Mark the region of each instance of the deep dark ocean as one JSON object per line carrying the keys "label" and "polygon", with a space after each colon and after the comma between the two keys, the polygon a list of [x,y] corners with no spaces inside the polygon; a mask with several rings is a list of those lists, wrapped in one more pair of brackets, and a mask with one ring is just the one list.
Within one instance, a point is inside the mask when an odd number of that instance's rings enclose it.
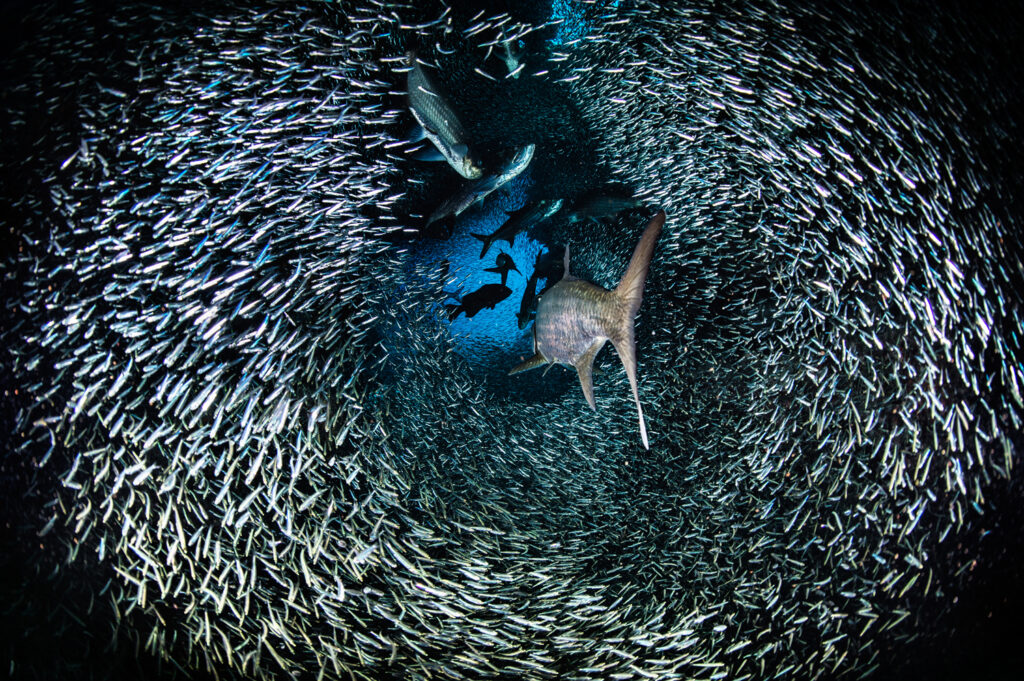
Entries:
{"label": "deep dark ocean", "polygon": [[873,2],[419,1],[5,2],[0,11],[0,507],[0,672],[19,679],[1017,679],[1024,664],[1022,454],[1024,408],[1022,123],[1023,15],[981,3]]}

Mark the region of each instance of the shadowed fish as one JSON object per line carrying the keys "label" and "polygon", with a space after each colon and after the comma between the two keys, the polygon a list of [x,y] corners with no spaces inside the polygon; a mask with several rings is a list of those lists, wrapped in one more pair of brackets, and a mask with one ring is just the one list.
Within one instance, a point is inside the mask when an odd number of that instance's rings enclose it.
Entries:
{"label": "shadowed fish", "polygon": [[468,318],[472,318],[484,308],[493,309],[496,305],[504,300],[512,293],[511,289],[502,284],[486,284],[479,289],[463,296],[458,305],[448,305],[450,320],[454,320],[460,313],[464,313]]}
{"label": "shadowed fish", "polygon": [[410,109],[420,127],[411,137],[413,142],[426,137],[437,148],[437,154],[427,150],[412,155],[421,160],[445,160],[463,177],[472,180],[482,177],[483,172],[476,160],[471,156],[465,131],[455,113],[445,101],[416,58],[415,52],[408,52],[410,69],[407,76],[407,90]]}
{"label": "shadowed fish", "polygon": [[562,204],[562,199],[555,200],[542,200],[531,202],[519,209],[510,213],[508,219],[493,233],[489,235],[472,234],[472,236],[483,242],[483,246],[480,257],[484,257],[492,244],[497,241],[507,241],[511,247],[517,234],[546,219],[558,211]]}
{"label": "shadowed fish", "polygon": [[514,79],[518,78],[525,65],[521,62],[524,50],[515,39],[507,39],[502,42],[503,48],[503,53],[502,58],[508,70],[508,76]]}
{"label": "shadowed fish", "polygon": [[514,271],[519,272],[511,256],[501,251],[496,258],[496,262],[495,267],[485,269],[485,271],[499,274],[501,277],[501,284],[505,285],[509,271]]}
{"label": "shadowed fish", "polygon": [[533,310],[536,298],[536,288],[538,281],[537,271],[534,271],[528,279],[517,315],[517,321],[519,329],[524,330],[533,318]]}
{"label": "shadowed fish", "polygon": [[653,250],[665,220],[665,211],[660,211],[649,222],[635,249],[626,271],[616,289],[611,291],[572,276],[569,267],[569,248],[565,250],[563,279],[539,298],[534,328],[535,355],[510,371],[510,375],[546,364],[560,363],[575,367],[585,396],[592,409],[596,409],[593,387],[593,361],[607,340],[612,342],[625,368],[637,407],[642,441],[649,450],[649,445],[644,417],[639,399],[636,374],[637,368],[633,321],[641,303],[643,290]]}
{"label": "shadowed fish", "polygon": [[535,303],[538,296],[537,285],[542,278],[549,281],[544,290],[548,289],[553,284],[552,280],[556,277],[561,276],[563,262],[549,251],[541,251],[536,257],[533,271],[528,279],[517,315],[518,326],[521,330],[525,328],[533,318]]}
{"label": "shadowed fish", "polygon": [[467,209],[507,183],[523,172],[532,160],[536,145],[530,144],[519,149],[510,161],[497,174],[489,175],[464,185],[458,192],[441,203],[435,211],[431,214],[426,223],[428,227],[436,222],[456,217]]}
{"label": "shadowed fish", "polygon": [[566,215],[567,220],[572,223],[588,219],[598,219],[613,216],[623,211],[637,208],[642,206],[642,202],[635,198],[621,194],[607,193],[592,193],[577,200]]}

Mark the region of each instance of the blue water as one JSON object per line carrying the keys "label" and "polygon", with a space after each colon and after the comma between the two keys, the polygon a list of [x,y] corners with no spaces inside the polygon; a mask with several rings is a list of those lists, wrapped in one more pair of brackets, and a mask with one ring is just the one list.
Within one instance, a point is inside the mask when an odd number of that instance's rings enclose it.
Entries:
{"label": "blue water", "polygon": [[449,262],[449,273],[443,291],[449,298],[437,303],[434,311],[444,318],[448,319],[448,310],[443,304],[457,304],[461,298],[485,285],[502,282],[500,274],[485,270],[495,266],[498,254],[504,252],[510,255],[519,271],[510,271],[505,283],[513,292],[492,309],[483,309],[470,319],[463,314],[448,322],[456,350],[473,368],[490,371],[508,371],[513,355],[532,352],[531,327],[520,331],[517,317],[528,279],[537,257],[546,247],[523,232],[517,235],[511,247],[504,241],[493,243],[484,257],[480,257],[482,242],[471,234],[491,234],[503,224],[509,213],[522,207],[528,202],[534,184],[529,168],[518,177],[463,214],[456,220],[453,235],[444,241],[425,240],[416,245],[415,258],[420,264],[437,265],[445,261]]}

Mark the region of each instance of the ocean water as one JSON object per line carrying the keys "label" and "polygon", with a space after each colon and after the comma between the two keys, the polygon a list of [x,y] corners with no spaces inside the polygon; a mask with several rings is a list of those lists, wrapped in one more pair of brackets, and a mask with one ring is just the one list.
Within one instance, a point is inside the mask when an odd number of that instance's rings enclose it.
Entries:
{"label": "ocean water", "polygon": [[[710,679],[827,678],[1015,678],[1021,597],[1020,453],[1024,382],[1020,169],[1021,17],[967,5],[750,2],[731,7],[617,0],[482,3],[84,2],[5,6],[0,111],[2,222],[3,568],[2,668],[15,678]],[[588,407],[571,366],[507,375],[533,351],[532,327],[518,324],[532,273],[539,292],[556,283],[566,247],[573,275],[609,289],[618,284],[647,220],[666,211],[636,322],[639,389],[651,443],[643,448],[627,376],[610,346],[595,361],[596,412]],[[489,174],[526,143],[537,147],[524,171],[442,226],[426,217],[470,184],[445,163],[416,160],[406,78],[413,49]],[[563,209],[481,253],[481,241],[525,205],[561,198]],[[507,296],[469,316],[451,310],[502,279],[492,269],[500,252],[511,257]],[[571,220],[570,213],[592,196],[634,198],[638,206]]]}

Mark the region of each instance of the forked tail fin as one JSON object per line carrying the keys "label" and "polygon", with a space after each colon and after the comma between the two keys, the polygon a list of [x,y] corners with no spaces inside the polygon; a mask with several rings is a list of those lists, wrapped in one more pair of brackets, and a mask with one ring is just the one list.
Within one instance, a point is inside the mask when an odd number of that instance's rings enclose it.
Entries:
{"label": "forked tail fin", "polygon": [[614,293],[621,305],[622,315],[614,329],[608,329],[608,334],[625,368],[637,407],[642,440],[645,448],[649,450],[649,445],[645,422],[638,393],[636,353],[634,331],[634,318],[641,304],[643,291],[654,247],[666,218],[664,211],[659,211],[649,222],[635,249],[626,271]]}
{"label": "forked tail fin", "polygon": [[473,233],[471,233],[471,236],[481,241],[483,245],[480,257],[481,258],[485,257],[486,254],[492,244],[492,235],[484,235]]}

